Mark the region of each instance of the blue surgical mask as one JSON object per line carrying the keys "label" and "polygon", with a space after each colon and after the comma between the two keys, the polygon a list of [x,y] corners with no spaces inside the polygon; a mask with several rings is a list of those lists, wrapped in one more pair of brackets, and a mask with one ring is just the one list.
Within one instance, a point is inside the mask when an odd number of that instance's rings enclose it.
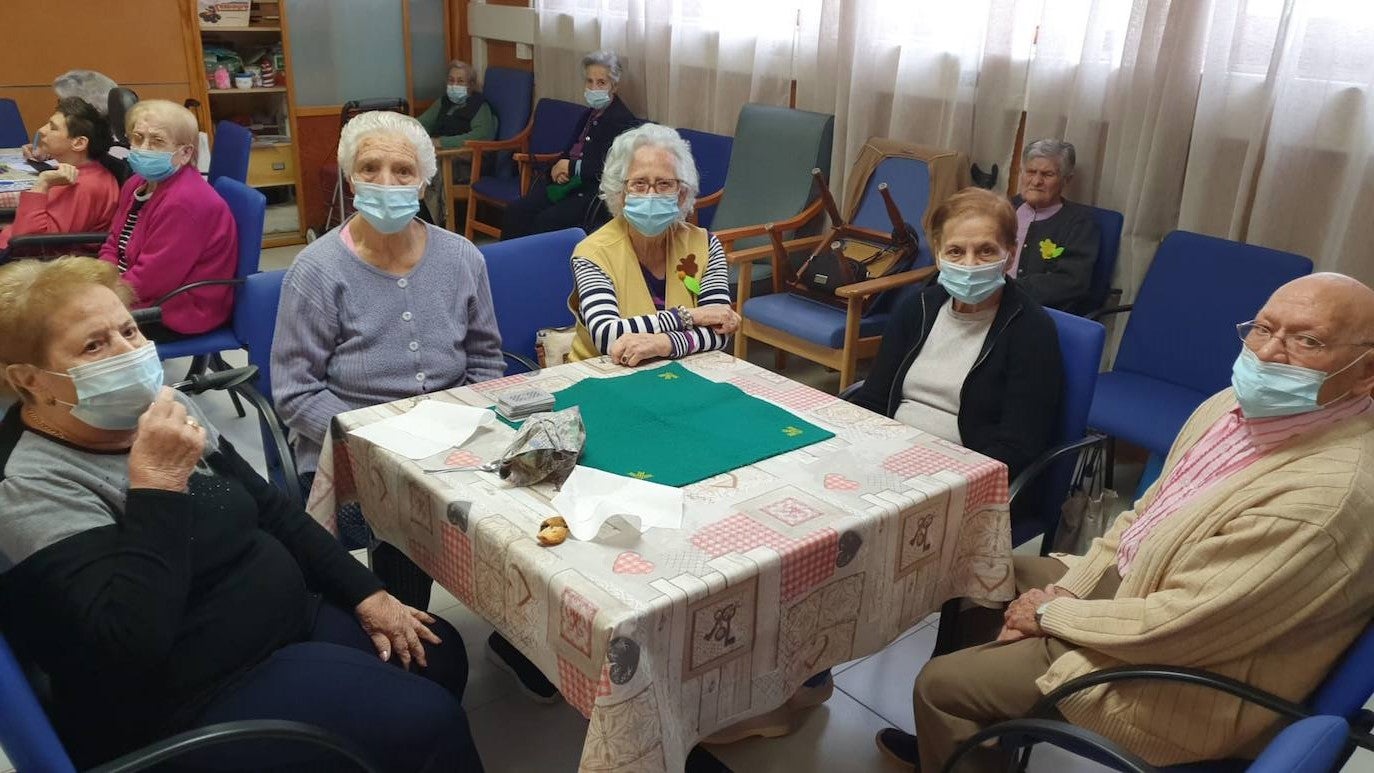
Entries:
{"label": "blue surgical mask", "polygon": [[1232,384],[1243,415],[1248,419],[1294,415],[1316,410],[1343,398],[1338,397],[1324,405],[1318,402],[1318,395],[1326,380],[1352,367],[1371,351],[1367,350],[1344,367],[1330,374],[1317,370],[1291,364],[1264,362],[1249,348],[1243,347],[1233,366]]}
{"label": "blue surgical mask", "polygon": [[411,185],[382,185],[354,181],[354,207],[372,227],[385,234],[397,233],[406,227],[417,214],[419,210],[419,186]]}
{"label": "blue surgical mask", "polygon": [[652,237],[660,235],[681,218],[681,212],[676,195],[642,195],[632,194],[626,196],[623,212],[626,219],[637,231],[645,236]]}
{"label": "blue surgical mask", "polygon": [[609,90],[600,90],[584,89],[584,97],[587,104],[594,109],[602,109],[611,103],[611,94]]}
{"label": "blue surgical mask", "polygon": [[159,182],[168,178],[177,171],[177,167],[173,162],[173,152],[139,149],[132,149],[129,154],[128,161],[133,172],[150,181]]}
{"label": "blue surgical mask", "polygon": [[68,369],[67,373],[47,372],[72,379],[77,393],[76,404],[57,401],[61,404],[71,406],[71,415],[94,428],[109,430],[129,430],[137,427],[139,418],[147,411],[160,392],[164,381],[164,373],[155,345],[150,342],[135,350]]}
{"label": "blue surgical mask", "polygon": [[446,85],[446,94],[450,101],[460,106],[465,104],[468,94],[468,87],[461,85]]}
{"label": "blue surgical mask", "polygon": [[942,261],[939,265],[938,282],[954,299],[967,304],[977,304],[988,298],[1005,285],[1005,260],[994,263],[970,267]]}

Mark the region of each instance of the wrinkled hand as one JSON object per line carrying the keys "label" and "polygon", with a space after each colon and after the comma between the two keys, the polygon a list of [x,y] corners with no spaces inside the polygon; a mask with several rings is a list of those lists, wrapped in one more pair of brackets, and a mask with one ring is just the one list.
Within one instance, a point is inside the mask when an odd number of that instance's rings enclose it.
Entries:
{"label": "wrinkled hand", "polygon": [[609,354],[613,362],[630,367],[652,359],[670,356],[672,350],[671,341],[665,333],[627,333],[622,335],[612,343]]}
{"label": "wrinkled hand", "polygon": [[570,178],[570,161],[567,159],[561,159],[552,166],[550,174],[551,179],[557,184],[565,184]]}
{"label": "wrinkled hand", "polygon": [[174,392],[165,386],[159,396],[140,418],[128,460],[130,489],[157,489],[178,492],[186,491],[188,478],[203,454],[206,434],[203,427],[188,416],[186,408],[174,398]]}
{"label": "wrinkled hand", "polygon": [[71,185],[75,183],[80,171],[73,165],[60,162],[57,169],[45,171],[39,174],[36,183],[33,187],[34,192],[44,192],[50,188],[65,185]]}
{"label": "wrinkled hand", "polygon": [[1029,636],[1042,637],[1047,635],[1039,625],[1035,618],[1036,612],[1041,605],[1058,597],[1074,597],[1073,594],[1051,585],[1043,589],[1032,589],[1023,594],[1009,605],[1004,614],[1004,626],[997,641],[1013,641]]}
{"label": "wrinkled hand", "polygon": [[27,160],[45,161],[48,158],[44,152],[31,143],[23,145],[21,149],[23,157]]}
{"label": "wrinkled hand", "polygon": [[701,327],[707,327],[719,334],[727,335],[736,331],[740,323],[740,317],[729,304],[710,304],[690,310],[694,325]]}
{"label": "wrinkled hand", "polygon": [[425,612],[405,605],[385,591],[378,591],[365,599],[355,607],[355,614],[364,630],[369,636],[383,661],[390,661],[393,652],[397,655],[403,668],[409,669],[412,660],[422,667],[427,667],[427,659],[422,641],[437,645],[443,642],[426,626],[435,622],[434,618]]}

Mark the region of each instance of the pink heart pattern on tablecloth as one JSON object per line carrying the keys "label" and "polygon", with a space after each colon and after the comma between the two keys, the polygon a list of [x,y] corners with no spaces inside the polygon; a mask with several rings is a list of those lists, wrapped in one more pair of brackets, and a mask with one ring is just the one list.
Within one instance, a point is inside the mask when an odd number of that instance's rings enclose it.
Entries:
{"label": "pink heart pattern on tablecloth", "polygon": [[483,460],[471,452],[463,450],[455,450],[446,457],[444,464],[449,467],[466,467],[479,466],[483,464]]}
{"label": "pink heart pattern on tablecloth", "polygon": [[634,551],[624,551],[615,560],[612,567],[613,572],[619,574],[646,574],[652,572],[655,568],[655,564]]}
{"label": "pink heart pattern on tablecloth", "polygon": [[824,476],[823,480],[823,484],[826,489],[833,490],[851,491],[859,489],[861,485],[859,482],[849,479],[843,475],[838,473],[829,473]]}

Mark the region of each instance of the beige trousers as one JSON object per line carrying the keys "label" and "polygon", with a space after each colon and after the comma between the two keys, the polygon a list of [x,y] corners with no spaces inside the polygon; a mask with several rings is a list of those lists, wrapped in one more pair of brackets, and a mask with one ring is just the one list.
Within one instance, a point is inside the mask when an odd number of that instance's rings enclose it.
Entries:
{"label": "beige trousers", "polygon": [[[1057,658],[1074,648],[1059,639],[1040,637],[1005,643],[993,642],[1000,627],[1000,614],[988,615],[986,610],[971,610],[960,617],[963,640],[988,642],[930,660],[917,676],[913,692],[915,722],[920,754],[921,772],[938,773],[960,743],[983,728],[1010,719],[1026,716],[1042,696],[1035,682]],[[1055,582],[1066,573],[1068,567],[1055,559],[1037,556],[1014,558],[1017,594]],[[1000,748],[985,746],[964,757],[960,770],[987,771],[1006,771],[1009,760]],[[1121,579],[1109,571],[1088,598],[1112,598]]]}

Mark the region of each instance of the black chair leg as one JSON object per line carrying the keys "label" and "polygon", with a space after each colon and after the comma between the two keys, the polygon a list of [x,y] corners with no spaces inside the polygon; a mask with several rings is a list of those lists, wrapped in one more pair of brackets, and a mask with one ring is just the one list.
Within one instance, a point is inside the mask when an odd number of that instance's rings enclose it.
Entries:
{"label": "black chair leg", "polygon": [[938,625],[936,642],[931,657],[935,657],[957,651],[960,647],[959,617],[962,606],[962,598],[955,598],[947,601],[942,605]]}
{"label": "black chair leg", "polygon": [[[221,353],[216,353],[211,356],[209,367],[216,371],[220,371],[231,370],[232,368],[223,358]],[[246,418],[246,412],[239,396],[235,391],[229,390],[229,396],[239,418]]]}
{"label": "black chair leg", "polygon": [[209,364],[209,357],[202,355],[193,357],[184,380],[190,380],[195,376],[203,375],[207,371]]}
{"label": "black chair leg", "polygon": [[1116,441],[1115,437],[1109,437],[1106,441],[1106,450],[1104,456],[1104,462],[1105,468],[1103,472],[1104,489],[1109,490],[1114,490],[1114,483],[1115,451]]}

